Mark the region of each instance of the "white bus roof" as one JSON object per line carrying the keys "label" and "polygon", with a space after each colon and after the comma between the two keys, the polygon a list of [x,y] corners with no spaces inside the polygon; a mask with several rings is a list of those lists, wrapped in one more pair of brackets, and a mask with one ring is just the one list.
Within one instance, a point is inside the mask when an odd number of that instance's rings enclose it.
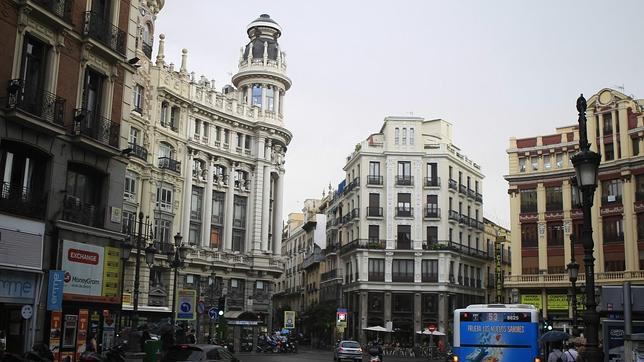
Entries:
{"label": "white bus roof", "polygon": [[489,309],[508,308],[527,309],[534,310],[538,309],[533,305],[523,304],[474,304],[466,307],[465,309]]}

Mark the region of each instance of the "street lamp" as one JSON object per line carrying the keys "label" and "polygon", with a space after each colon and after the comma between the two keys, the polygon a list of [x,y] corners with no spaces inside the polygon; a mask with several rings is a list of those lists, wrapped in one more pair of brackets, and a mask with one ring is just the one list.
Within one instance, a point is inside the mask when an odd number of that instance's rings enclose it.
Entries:
{"label": "street lamp", "polygon": [[578,276],[579,268],[579,264],[576,262],[574,254],[575,250],[574,251],[575,238],[574,234],[570,234],[571,246],[571,260],[569,264],[567,264],[567,269],[569,277],[571,284],[571,295],[572,317],[572,325],[573,335],[576,335],[577,329],[577,308],[576,287],[576,283]]}
{"label": "street lamp", "polygon": [[586,284],[586,306],[584,314],[586,345],[584,353],[584,361],[593,362],[603,361],[602,351],[598,347],[599,315],[596,309],[594,265],[593,249],[591,209],[593,204],[594,193],[597,187],[597,179],[598,169],[601,158],[599,154],[591,150],[588,141],[585,115],[587,104],[583,94],[577,100],[576,107],[579,113],[578,117],[580,140],[580,151],[571,157],[576,174],[577,184],[582,196],[581,200],[583,215],[582,242],[584,249],[584,260]]}
{"label": "street lamp", "polygon": [[[143,249],[146,240],[152,236],[152,226],[147,217],[144,223],[143,213],[139,212],[138,217],[138,221],[132,220],[129,226],[125,241],[121,246],[122,256],[124,263],[124,267],[122,279],[123,286],[125,267],[125,261],[129,259],[133,248],[136,247],[136,259],[134,281],[133,306],[134,314],[132,320],[132,325],[137,328],[139,318],[138,313],[139,291],[139,286],[140,268],[141,260],[140,260],[142,249],[145,253],[145,260],[150,268],[154,262],[154,255],[157,251],[151,244]],[[133,225],[138,229],[135,235]],[[130,241],[135,238],[135,245]]]}
{"label": "street lamp", "polygon": [[174,271],[173,289],[172,312],[172,326],[174,327],[176,320],[176,311],[177,283],[179,275],[178,270],[184,267],[187,256],[189,249],[188,247],[182,244],[182,237],[178,232],[174,237],[174,245],[168,254],[169,261],[169,265]]}

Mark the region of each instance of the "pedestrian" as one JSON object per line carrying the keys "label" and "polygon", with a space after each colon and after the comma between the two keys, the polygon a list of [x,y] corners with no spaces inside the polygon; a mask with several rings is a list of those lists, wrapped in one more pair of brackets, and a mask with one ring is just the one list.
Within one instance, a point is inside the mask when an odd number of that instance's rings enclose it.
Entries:
{"label": "pedestrian", "polygon": [[146,329],[145,328],[142,332],[140,341],[140,345],[141,351],[144,351],[145,349],[145,342],[149,340],[151,340],[151,336],[148,330]]}
{"label": "pedestrian", "polygon": [[196,342],[195,330],[194,329],[190,329],[189,333],[187,335],[187,340],[189,344],[195,344]]}
{"label": "pedestrian", "polygon": [[570,343],[565,353],[566,359],[567,362],[579,362],[579,355],[575,347],[574,343]]}
{"label": "pedestrian", "polygon": [[170,350],[175,343],[174,335],[172,329],[167,329],[161,336],[161,348],[163,352]]}
{"label": "pedestrian", "polygon": [[549,354],[547,362],[566,362],[566,358],[563,351],[562,350],[562,346],[561,342],[557,342],[553,344],[553,349]]}

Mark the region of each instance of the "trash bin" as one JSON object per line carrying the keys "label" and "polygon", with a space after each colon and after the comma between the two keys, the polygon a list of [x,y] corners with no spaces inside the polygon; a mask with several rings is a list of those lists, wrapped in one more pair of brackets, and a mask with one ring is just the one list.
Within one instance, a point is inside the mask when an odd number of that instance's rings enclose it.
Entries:
{"label": "trash bin", "polygon": [[145,357],[143,358],[143,362],[157,362],[161,347],[161,341],[159,340],[147,340],[144,345],[144,349]]}

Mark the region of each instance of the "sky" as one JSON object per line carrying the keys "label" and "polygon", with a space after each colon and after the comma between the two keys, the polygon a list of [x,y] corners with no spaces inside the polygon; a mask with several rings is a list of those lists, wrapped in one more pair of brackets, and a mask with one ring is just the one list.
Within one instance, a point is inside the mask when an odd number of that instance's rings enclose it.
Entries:
{"label": "sky", "polygon": [[284,217],[291,212],[300,212],[306,198],[319,198],[330,183],[335,186],[345,177],[342,167],[355,145],[381,129],[384,117],[396,115],[446,119],[453,124],[453,142],[471,159],[481,165],[485,178],[483,182],[483,216],[508,228],[510,218],[508,185],[503,176],[508,174],[508,155],[509,139],[551,134],[559,127],[576,123],[575,101],[581,92],[588,97],[607,87],[644,99],[644,1],[547,0],[539,1],[494,0],[480,1],[402,1],[294,1],[261,1],[168,0],[157,18],[155,34],[165,33],[165,61],[180,64],[181,48],[188,48],[188,70],[215,80],[218,90],[228,83],[237,69],[240,47],[248,42],[245,27],[262,13],[268,14],[282,26],[280,46],[287,54],[288,74],[293,83],[284,100],[285,126],[294,135],[287,152],[284,192]]}

